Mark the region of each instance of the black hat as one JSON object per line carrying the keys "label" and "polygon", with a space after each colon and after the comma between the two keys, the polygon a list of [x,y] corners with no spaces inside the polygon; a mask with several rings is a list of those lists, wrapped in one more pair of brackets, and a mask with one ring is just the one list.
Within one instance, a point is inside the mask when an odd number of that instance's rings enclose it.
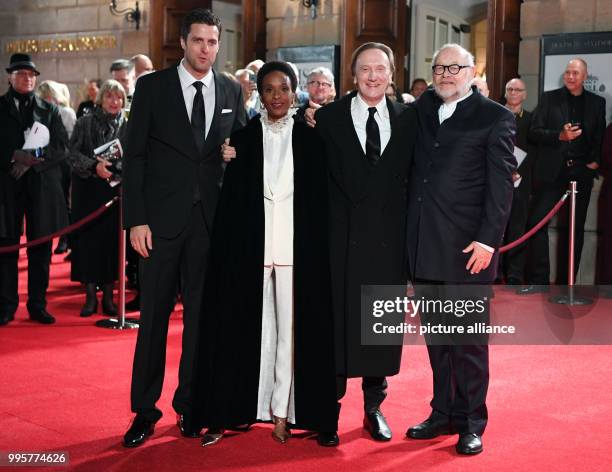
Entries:
{"label": "black hat", "polygon": [[40,75],[40,72],[36,68],[35,64],[32,61],[30,55],[21,53],[16,53],[11,56],[9,67],[5,69],[9,74],[16,70],[24,69],[28,69],[33,71],[36,75]]}

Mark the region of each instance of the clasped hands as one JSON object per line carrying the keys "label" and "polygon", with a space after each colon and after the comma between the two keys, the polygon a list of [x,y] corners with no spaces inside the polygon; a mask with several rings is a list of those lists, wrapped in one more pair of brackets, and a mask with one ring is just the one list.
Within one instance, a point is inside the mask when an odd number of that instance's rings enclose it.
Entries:
{"label": "clasped hands", "polygon": [[11,157],[11,161],[13,164],[10,170],[10,174],[13,178],[17,180],[23,176],[29,169],[31,167],[39,164],[45,159],[38,158],[27,152],[20,149],[16,149]]}

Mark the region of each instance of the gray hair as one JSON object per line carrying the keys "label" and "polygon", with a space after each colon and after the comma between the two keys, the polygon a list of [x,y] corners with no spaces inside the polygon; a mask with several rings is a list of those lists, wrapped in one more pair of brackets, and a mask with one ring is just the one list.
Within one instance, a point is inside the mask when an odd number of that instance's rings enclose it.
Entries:
{"label": "gray hair", "polygon": [[238,78],[246,75],[250,76],[248,77],[255,76],[255,74],[252,70],[248,69],[244,68],[246,69],[239,69],[233,74]]}
{"label": "gray hair", "polygon": [[322,75],[330,82],[333,87],[334,83],[334,76],[330,69],[322,66],[321,67],[317,67],[311,70],[308,75],[307,78],[308,82],[315,75]]}
{"label": "gray hair", "polygon": [[475,67],[475,62],[474,57],[471,52],[466,49],[460,45],[455,43],[448,43],[441,46],[433,55],[432,61],[432,65],[436,65],[436,61],[438,56],[443,50],[450,49],[454,49],[464,56],[466,63],[462,65],[467,65],[471,67]]}
{"label": "gray hair", "polygon": [[121,84],[117,80],[109,79],[104,81],[99,90],[96,99],[96,104],[101,107],[103,98],[106,93],[116,93],[120,94],[123,100],[123,107],[127,106],[127,96],[125,90]]}

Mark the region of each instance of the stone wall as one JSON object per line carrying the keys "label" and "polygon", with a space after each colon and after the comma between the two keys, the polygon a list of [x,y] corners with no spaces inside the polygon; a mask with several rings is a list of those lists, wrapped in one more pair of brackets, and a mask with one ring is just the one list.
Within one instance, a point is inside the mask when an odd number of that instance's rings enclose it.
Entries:
{"label": "stone wall", "polygon": [[[540,52],[540,40],[543,34],[606,31],[612,31],[612,0],[525,0],[521,7],[521,20],[520,31],[521,39],[519,57],[519,73],[525,82],[529,93],[526,105],[526,109],[532,109],[536,106],[538,99]],[[593,283],[597,242],[597,204],[601,182],[600,178],[595,184],[592,194],[585,230],[585,244],[582,255],[582,260],[577,282],[586,284]],[[557,246],[557,225],[553,222],[549,232],[551,243],[551,262],[553,262]]]}
{"label": "stone wall", "polygon": [[[119,58],[128,58],[138,53],[148,53],[148,38],[149,26],[147,18],[149,11],[149,0],[139,0],[139,7],[142,13],[139,31],[122,17],[114,16],[110,13],[107,0],[0,0],[0,65],[4,68],[8,65],[10,54],[6,48],[12,41],[34,39],[40,40],[55,39],[73,40],[82,37],[102,36],[115,38],[115,47],[85,51],[58,51],[31,53],[34,61],[41,72],[40,81],[47,79],[67,83],[70,89],[72,102],[75,106],[83,99],[86,80],[94,78],[109,79],[109,67],[112,61]],[[134,6],[136,0],[118,0],[118,10]],[[4,93],[5,87],[0,87],[0,93]]]}

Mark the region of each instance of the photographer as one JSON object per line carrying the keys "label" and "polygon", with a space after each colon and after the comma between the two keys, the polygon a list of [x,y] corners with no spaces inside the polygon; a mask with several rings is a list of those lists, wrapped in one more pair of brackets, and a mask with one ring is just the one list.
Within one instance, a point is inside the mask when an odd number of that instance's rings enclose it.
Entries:
{"label": "photographer", "polygon": [[[126,94],[120,83],[114,80],[107,80],[102,85],[96,99],[96,108],[89,114],[82,117],[77,121],[70,143],[69,159],[73,168],[72,209],[75,221],[83,218],[117,195],[116,187],[110,186],[120,175],[120,147],[114,146],[116,160],[95,155],[94,150],[116,139],[123,139],[126,127],[126,120],[123,113],[123,108],[126,102]],[[79,316],[90,316],[97,311],[97,287],[101,287],[103,292],[102,310],[105,315],[117,315],[117,308],[113,301],[113,288],[118,272],[118,222],[117,206],[88,224],[75,233],[72,260],[71,280],[85,284],[86,292],[86,300]]]}

